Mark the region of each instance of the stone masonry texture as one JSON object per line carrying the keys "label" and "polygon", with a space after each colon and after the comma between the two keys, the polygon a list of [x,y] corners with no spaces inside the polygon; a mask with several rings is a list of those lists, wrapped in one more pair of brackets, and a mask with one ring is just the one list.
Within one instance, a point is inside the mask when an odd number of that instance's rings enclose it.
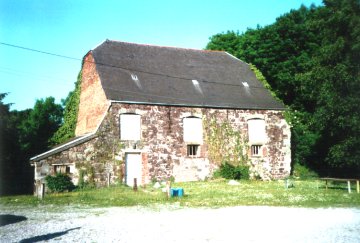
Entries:
{"label": "stone masonry texture", "polygon": [[[76,133],[76,137],[89,133],[96,133],[96,137],[88,141],[35,162],[35,179],[41,183],[46,175],[55,173],[55,166],[64,165],[71,167],[70,172],[75,184],[81,179],[102,186],[121,181],[123,182],[126,171],[124,160],[128,152],[140,154],[142,169],[141,183],[146,184],[152,181],[160,181],[172,179],[176,181],[190,181],[203,180],[211,176],[222,161],[212,161],[209,151],[209,146],[206,142],[206,122],[203,122],[203,141],[199,146],[197,156],[187,154],[187,144],[183,140],[183,118],[195,116],[205,121],[216,119],[217,124],[229,123],[234,130],[239,131],[243,138],[248,138],[248,119],[260,118],[265,121],[266,141],[262,144],[260,154],[256,157],[252,157],[249,148],[246,152],[249,156],[249,163],[253,176],[258,176],[265,180],[284,178],[290,174],[291,153],[290,146],[290,128],[285,120],[283,111],[273,110],[224,109],[214,108],[202,108],[145,104],[129,104],[109,101],[106,97],[90,51],[85,57],[82,72],[81,92]],[[141,141],[120,141],[120,116],[124,113],[133,113],[141,116]]]}
{"label": "stone masonry texture", "polygon": [[[238,130],[247,138],[247,120],[259,116],[265,119],[267,140],[262,149],[262,157],[250,158],[251,166],[264,168],[266,172],[262,174],[263,179],[279,179],[290,175],[290,128],[284,119],[282,111],[260,110],[240,110],[205,108],[178,107],[168,106],[129,104],[113,103],[97,132],[98,136],[92,140],[56,154],[36,163],[36,170],[40,172],[43,165],[50,166],[57,164],[63,164],[74,165],[76,169],[72,175],[75,183],[78,181],[80,168],[88,172],[84,174],[86,180],[92,179],[98,186],[104,186],[109,182],[123,181],[125,172],[124,167],[124,160],[126,152],[136,151],[141,153],[142,163],[142,183],[146,184],[152,181],[160,181],[167,180],[172,177],[177,181],[190,181],[203,180],[211,176],[214,171],[218,167],[219,161],[211,161],[205,138],[200,146],[198,156],[187,156],[187,145],[183,140],[183,117],[196,116],[206,119],[216,118],[218,122],[226,121],[230,123],[233,128]],[[120,117],[121,113],[133,113],[141,115],[141,141],[120,141]],[[53,173],[53,168],[48,171]]]}

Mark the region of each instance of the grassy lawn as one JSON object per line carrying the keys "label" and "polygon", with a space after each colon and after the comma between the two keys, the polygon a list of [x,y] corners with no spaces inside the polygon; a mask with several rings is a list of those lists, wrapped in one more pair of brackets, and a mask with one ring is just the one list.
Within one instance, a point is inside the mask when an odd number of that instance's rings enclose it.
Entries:
{"label": "grassy lawn", "polygon": [[154,189],[151,185],[146,188],[140,188],[136,193],[132,189],[122,185],[99,189],[93,189],[81,190],[67,193],[51,194],[47,194],[44,200],[40,201],[35,196],[18,196],[0,197],[0,205],[14,206],[63,205],[101,207],[116,206],[128,206],[141,205],[148,206],[158,204],[172,204],[176,202],[182,206],[191,207],[216,207],[248,205],[286,206],[295,207],[360,207],[360,194],[356,192],[355,184],[353,187],[353,192],[349,194],[346,188],[346,183],[332,185],[328,190],[325,190],[325,182],[313,180],[296,180],[292,182],[294,186],[287,189],[284,186],[284,181],[272,181],[268,182],[258,181],[240,181],[240,185],[233,186],[228,184],[228,181],[222,180],[211,180],[213,181],[201,182],[173,183],[172,187],[180,187],[184,188],[185,196],[180,198],[173,198],[167,199],[166,195],[159,189]]}

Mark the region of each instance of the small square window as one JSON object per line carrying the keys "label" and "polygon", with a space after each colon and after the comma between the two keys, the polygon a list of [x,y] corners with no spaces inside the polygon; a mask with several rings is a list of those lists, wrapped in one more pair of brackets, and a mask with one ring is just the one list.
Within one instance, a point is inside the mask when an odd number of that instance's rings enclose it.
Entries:
{"label": "small square window", "polygon": [[57,175],[57,173],[65,174],[69,174],[71,173],[70,166],[64,165],[54,165],[54,171]]}
{"label": "small square window", "polygon": [[252,145],[251,148],[251,155],[254,156],[260,156],[261,148],[263,146],[259,145]]}
{"label": "small square window", "polygon": [[196,156],[198,153],[199,145],[187,145],[187,155],[190,156]]}

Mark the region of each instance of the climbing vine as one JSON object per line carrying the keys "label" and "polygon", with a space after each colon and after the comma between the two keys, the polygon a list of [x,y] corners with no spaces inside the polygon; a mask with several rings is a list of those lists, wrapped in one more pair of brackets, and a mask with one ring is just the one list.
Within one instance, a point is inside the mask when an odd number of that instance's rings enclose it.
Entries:
{"label": "climbing vine", "polygon": [[96,167],[96,172],[102,174],[105,172],[111,174],[116,174],[118,178],[122,181],[123,173],[122,169],[123,159],[121,156],[119,156],[121,150],[125,147],[123,142],[119,138],[118,134],[119,134],[118,126],[116,124],[115,117],[109,114],[105,118],[102,124],[96,134],[97,136],[92,146],[85,151],[86,157],[84,161],[75,163],[77,167],[81,173],[79,173],[79,179],[82,183],[95,184],[95,171],[94,167]]}
{"label": "climbing vine", "polygon": [[262,83],[265,88],[271,93],[272,97],[283,104],[283,101],[279,99],[276,93],[275,93],[270,85],[266,79],[263,75],[262,73],[255,65],[251,64],[250,65],[250,69],[254,72],[257,79],[258,80]]}
{"label": "climbing vine", "polygon": [[206,132],[205,136],[206,142],[208,146],[208,150],[210,159],[218,165],[221,165],[227,163],[233,166],[248,165],[249,159],[247,153],[248,147],[246,139],[242,136],[241,132],[233,128],[228,121],[224,121],[219,123],[216,118],[206,119],[205,117],[204,122],[205,132]]}
{"label": "climbing vine", "polygon": [[54,145],[65,142],[71,138],[75,137],[75,131],[77,120],[78,111],[80,100],[80,89],[82,77],[82,71],[81,69],[78,75],[77,80],[75,83],[75,89],[69,93],[66,99],[62,101],[65,106],[64,113],[63,123],[61,127],[58,129],[50,140],[53,145]]}

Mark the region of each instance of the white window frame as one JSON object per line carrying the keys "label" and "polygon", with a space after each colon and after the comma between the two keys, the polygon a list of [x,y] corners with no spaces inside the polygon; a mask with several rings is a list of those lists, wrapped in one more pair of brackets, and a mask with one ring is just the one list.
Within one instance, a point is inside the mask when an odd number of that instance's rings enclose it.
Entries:
{"label": "white window frame", "polygon": [[265,144],[266,140],[266,128],[265,120],[263,119],[251,119],[249,120],[248,121],[248,133],[249,143],[252,145],[260,145]]}
{"label": "white window frame", "polygon": [[73,169],[71,165],[67,164],[53,164],[54,172],[54,174],[59,174],[57,173],[64,174],[71,174],[73,173]]}
{"label": "white window frame", "polygon": [[125,141],[137,141],[141,140],[141,115],[134,113],[122,113],[119,118],[120,128],[120,140]]}
{"label": "white window frame", "polygon": [[260,118],[254,118],[248,120],[248,136],[250,148],[250,153],[251,157],[262,157],[263,155],[263,146],[266,142],[267,139],[266,128],[265,120]]}
{"label": "white window frame", "polygon": [[186,144],[193,145],[203,144],[203,127],[202,120],[200,117],[190,116],[188,117],[183,118],[183,139]]}

